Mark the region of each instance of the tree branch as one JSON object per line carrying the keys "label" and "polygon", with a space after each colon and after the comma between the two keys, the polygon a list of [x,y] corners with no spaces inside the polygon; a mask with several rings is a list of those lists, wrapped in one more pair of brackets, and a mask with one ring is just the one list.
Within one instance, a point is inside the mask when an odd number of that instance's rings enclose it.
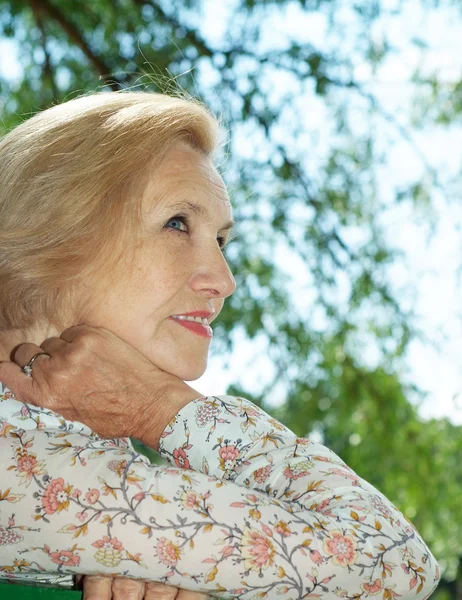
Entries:
{"label": "tree branch", "polygon": [[30,0],[30,4],[35,14],[43,14],[57,22],[70,39],[83,53],[97,72],[99,73],[105,84],[115,91],[121,89],[121,82],[110,75],[111,68],[98,56],[92,50],[82,35],[74,25],[66,17],[61,11],[47,0]]}
{"label": "tree branch", "polygon": [[41,34],[41,40],[45,59],[43,67],[43,71],[44,79],[48,79],[50,83],[52,94],[54,99],[58,99],[58,92],[55,80],[54,80],[52,64],[51,63],[51,58],[48,52],[47,47],[47,39],[44,22],[43,20],[41,11],[37,10],[35,5],[32,3],[32,9],[39,29]]}
{"label": "tree branch", "polygon": [[208,47],[203,39],[193,30],[185,27],[173,17],[165,12],[158,4],[158,3],[151,0],[133,0],[134,4],[141,8],[146,5],[147,5],[153,8],[158,17],[164,22],[166,22],[174,28],[183,30],[185,34],[185,38],[204,55],[212,58],[216,52]]}

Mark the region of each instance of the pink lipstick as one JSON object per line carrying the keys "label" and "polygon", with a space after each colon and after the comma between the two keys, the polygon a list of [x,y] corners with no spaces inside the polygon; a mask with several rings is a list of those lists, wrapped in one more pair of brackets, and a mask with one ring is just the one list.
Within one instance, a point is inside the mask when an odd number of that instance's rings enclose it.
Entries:
{"label": "pink lipstick", "polygon": [[177,315],[173,315],[169,318],[185,328],[202,337],[210,339],[213,335],[213,331],[209,325],[208,318],[214,315],[214,312],[202,311],[194,311],[194,312]]}

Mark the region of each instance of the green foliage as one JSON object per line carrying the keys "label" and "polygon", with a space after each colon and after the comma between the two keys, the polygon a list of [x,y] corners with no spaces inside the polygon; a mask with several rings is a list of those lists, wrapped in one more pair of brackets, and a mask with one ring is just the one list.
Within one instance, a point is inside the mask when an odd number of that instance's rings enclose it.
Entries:
{"label": "green foliage", "polygon": [[134,447],[137,452],[144,455],[149,459],[151,463],[156,464],[160,466],[168,464],[168,461],[163,458],[160,454],[151,448],[147,446],[138,440],[134,439],[131,439],[132,443]]}
{"label": "green foliage", "polygon": [[[462,552],[462,509],[459,502],[462,474],[460,430],[444,419],[422,422],[409,398],[419,392],[406,384],[402,357],[417,332],[411,310],[404,310],[389,283],[389,268],[400,255],[386,243],[379,216],[385,210],[376,181],[376,169],[382,159],[374,126],[356,134],[350,118],[349,102],[362,102],[362,119],[372,121],[382,111],[375,98],[352,78],[357,64],[365,60],[375,71],[391,50],[388,41],[374,42],[368,31],[384,10],[380,2],[354,2],[351,7],[357,31],[353,50],[345,51],[343,38],[319,48],[306,36],[287,35],[275,41],[275,49],[266,41],[268,19],[281,18],[289,7],[328,15],[331,31],[339,33],[340,0],[239,0],[219,43],[204,22],[201,1],[107,0],[79,3],[64,0],[0,1],[0,36],[16,40],[22,70],[17,80],[0,79],[3,106],[0,135],[35,112],[89,90],[128,88],[174,91],[177,85],[203,100],[224,119],[230,134],[225,150],[229,157],[223,173],[232,194],[239,237],[226,252],[238,286],[215,325],[216,353],[232,352],[236,330],[244,331],[248,338],[265,337],[274,370],[258,375],[260,390],[251,394],[237,381],[227,392],[247,397],[264,407],[300,435],[316,433],[358,473],[389,497],[415,524],[444,568],[447,579],[454,579]],[[415,75],[419,93],[413,116],[416,128],[426,119],[449,124],[458,121],[462,112],[462,83],[443,85],[437,79]],[[395,202],[412,202],[430,212],[435,178],[427,172],[424,178],[396,191]],[[305,116],[322,102],[326,125],[320,138],[306,128]],[[293,281],[294,267],[310,277],[303,285]],[[137,445],[154,463],[163,464],[158,454]],[[382,114],[392,128],[396,125],[390,115]],[[278,249],[288,258],[277,261]],[[269,396],[278,401],[278,407],[269,404]],[[420,0],[425,7],[436,3]],[[446,598],[443,588],[438,600]]]}

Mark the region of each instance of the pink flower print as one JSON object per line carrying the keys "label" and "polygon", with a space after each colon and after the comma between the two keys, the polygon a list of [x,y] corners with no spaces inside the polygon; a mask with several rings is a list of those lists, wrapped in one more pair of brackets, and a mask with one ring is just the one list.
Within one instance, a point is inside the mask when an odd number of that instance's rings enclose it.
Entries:
{"label": "pink flower print", "polygon": [[45,473],[44,462],[42,461],[37,461],[35,454],[28,454],[26,450],[22,448],[17,448],[16,452],[17,458],[17,463],[18,475],[21,480],[21,484],[25,483],[27,488],[31,482],[34,476]]}
{"label": "pink flower print", "polygon": [[19,418],[22,420],[30,417],[30,411],[26,405],[23,405],[19,412],[20,416]]}
{"label": "pink flower print", "polygon": [[108,567],[115,567],[119,565],[122,559],[122,555],[123,547],[120,541],[116,538],[110,538],[107,536],[103,536],[103,538],[91,544],[98,549],[94,556],[96,561]]}
{"label": "pink flower print", "polygon": [[9,433],[10,431],[15,429],[15,427],[9,424],[6,420],[6,419],[1,418],[0,421],[0,437],[6,437]]}
{"label": "pink flower print", "polygon": [[312,444],[311,440],[310,440],[306,438],[296,438],[296,441],[297,445],[306,446],[310,445]]}
{"label": "pink flower print", "polygon": [[181,474],[177,469],[165,467],[165,472],[171,475],[176,476],[180,475]]}
{"label": "pink flower print", "polygon": [[180,495],[180,499],[182,502],[184,507],[188,510],[190,510],[198,506],[197,498],[197,494],[193,491],[189,490],[184,492]]}
{"label": "pink flower print", "polygon": [[250,570],[261,571],[262,569],[266,569],[273,564],[273,559],[275,551],[272,543],[262,532],[245,527],[243,531],[241,542],[241,552],[244,560],[245,570]]}
{"label": "pink flower print", "polygon": [[288,466],[284,469],[284,475],[287,479],[291,479],[295,480],[301,477],[303,477],[309,474],[310,463],[307,459],[299,463],[294,465]]}
{"label": "pink flower print", "polygon": [[173,457],[176,465],[181,468],[186,469],[190,469],[190,465],[189,461],[185,452],[182,448],[178,448],[173,451]]}
{"label": "pink flower print", "polygon": [[80,498],[79,497],[82,493],[80,489],[76,488],[75,488],[72,494],[72,498],[76,499]]}
{"label": "pink flower print", "polygon": [[23,537],[13,530],[0,527],[0,546],[5,545],[11,545],[16,544],[22,541]]}
{"label": "pink flower print", "polygon": [[319,565],[323,563],[324,562],[324,558],[322,556],[319,551],[315,550],[308,549],[310,552],[310,557],[312,561],[313,562],[317,565]]}
{"label": "pink flower print", "polygon": [[357,544],[353,537],[345,535],[339,530],[334,530],[330,532],[330,536],[323,541],[323,548],[325,553],[333,557],[332,561],[334,565],[345,567],[354,564],[359,554],[356,552]]}
{"label": "pink flower print", "polygon": [[371,584],[361,584],[361,589],[370,595],[376,595],[381,593],[383,589],[383,582],[379,579],[378,578]]}
{"label": "pink flower print", "polygon": [[274,528],[276,532],[277,532],[283,536],[286,537],[290,536],[292,532],[291,531],[288,526],[286,522],[281,520],[277,523],[276,524]]}
{"label": "pink flower print", "polygon": [[353,481],[353,485],[359,485],[359,480],[357,475],[353,473],[353,474],[341,468],[333,468],[328,472],[333,473],[339,475],[347,479],[349,479]]}
{"label": "pink flower print", "polygon": [[255,471],[254,471],[252,475],[256,482],[260,484],[263,484],[269,476],[271,472],[271,468],[272,468],[270,464],[267,465],[259,468]]}
{"label": "pink flower print", "polygon": [[[335,518],[335,516],[332,512],[332,509],[330,505],[332,500],[331,498],[326,498],[320,504],[314,503],[311,505],[310,510],[322,513],[322,514],[330,517]],[[318,486],[317,490],[321,492],[324,488]],[[358,520],[364,520],[363,516]]]}
{"label": "pink flower print", "polygon": [[[249,416],[259,416],[262,414],[260,410],[256,407],[247,407],[247,405],[244,409],[244,412]],[[270,421],[272,420],[271,418]]]}
{"label": "pink flower print", "polygon": [[53,562],[59,565],[70,566],[78,566],[80,563],[80,556],[71,551],[63,550],[57,552],[52,552],[48,554]]}
{"label": "pink flower print", "polygon": [[393,518],[392,517],[392,513],[389,508],[385,505],[381,497],[378,496],[374,494],[371,498],[372,504],[376,510],[377,510],[385,517],[389,519]]}
{"label": "pink flower print", "polygon": [[196,423],[199,428],[205,427],[208,423],[213,421],[219,415],[220,411],[216,404],[212,402],[202,402],[196,410],[195,417]]}
{"label": "pink flower print", "polygon": [[175,567],[177,563],[181,556],[181,550],[179,546],[175,544],[171,541],[164,537],[162,537],[158,542],[156,547],[159,559],[165,566]]}
{"label": "pink flower print", "polygon": [[122,477],[124,473],[125,469],[127,465],[127,461],[125,460],[113,460],[108,463],[108,468],[112,471],[116,473],[119,477]]}
{"label": "pink flower print", "polygon": [[60,512],[69,507],[69,497],[72,491],[72,485],[64,486],[64,481],[62,478],[58,478],[51,481],[47,488],[43,497],[42,498],[42,504],[47,514],[53,514],[56,512]]}
{"label": "pink flower print", "polygon": [[88,513],[84,511],[76,513],[76,517],[82,522],[84,522],[88,517]]}
{"label": "pink flower print", "polygon": [[219,453],[220,470],[227,471],[233,467],[236,460],[240,456],[240,451],[233,445],[227,445],[220,448]]}
{"label": "pink flower print", "polygon": [[100,494],[100,493],[97,489],[93,488],[88,492],[86,493],[85,497],[89,505],[90,504],[94,504],[98,501]]}

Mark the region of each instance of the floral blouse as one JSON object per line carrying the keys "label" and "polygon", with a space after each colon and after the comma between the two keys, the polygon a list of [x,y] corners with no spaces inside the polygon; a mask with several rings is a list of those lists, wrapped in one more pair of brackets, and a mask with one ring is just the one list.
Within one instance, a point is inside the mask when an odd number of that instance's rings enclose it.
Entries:
{"label": "floral blouse", "polygon": [[198,398],[183,407],[164,429],[158,451],[172,465],[158,466],[134,450],[129,438],[103,439],[81,423],[68,421],[54,412],[17,401],[11,391],[0,382],[0,578],[38,581],[64,585],[72,582],[73,574],[108,574],[155,581],[221,598],[257,599],[370,599],[429,599],[441,576],[436,560],[410,521],[381,493],[347,466],[334,452],[319,443],[298,436],[247,399],[227,395]]}

